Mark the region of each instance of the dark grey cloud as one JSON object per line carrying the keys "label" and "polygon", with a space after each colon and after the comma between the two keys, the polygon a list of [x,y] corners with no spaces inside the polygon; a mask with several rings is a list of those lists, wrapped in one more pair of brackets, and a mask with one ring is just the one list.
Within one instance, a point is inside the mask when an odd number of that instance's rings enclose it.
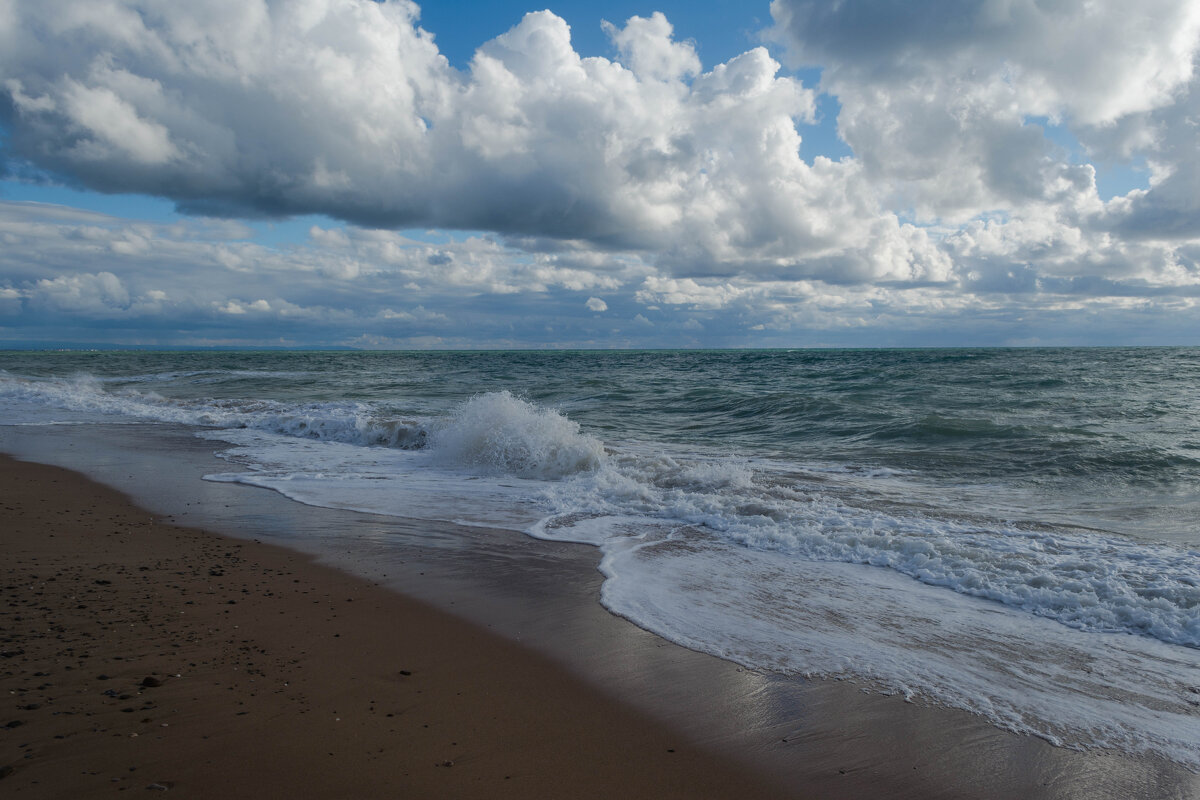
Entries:
{"label": "dark grey cloud", "polygon": [[[1142,321],[1163,341],[1177,341],[1185,319],[1200,323],[1197,283],[1153,284],[1122,277],[1119,256],[1110,264],[1069,261],[1073,252],[1064,247],[1059,261],[1013,269],[1011,258],[990,260],[959,241],[963,273],[939,284],[836,282],[808,279],[766,280],[753,276],[674,278],[635,256],[577,248],[565,253],[527,253],[485,236],[435,244],[388,231],[313,226],[308,243],[273,250],[246,239],[236,226],[195,220],[153,225],[42,204],[0,203],[0,339],[165,344],[230,344],[341,345],[363,347],[578,346],[715,346],[933,344],[950,340],[983,344],[1013,343],[1025,320],[1042,319],[1048,342],[1078,343]],[[1173,264],[1195,270],[1200,246],[1172,251]],[[1067,339],[1065,322],[1048,324],[1053,315],[1079,323]]]}
{"label": "dark grey cloud", "polygon": [[[986,210],[1012,209],[1035,202],[1070,206],[1094,194],[1090,165],[1075,163],[1044,135],[1042,120],[1069,126],[1084,141],[1133,118],[1177,108],[1180,96],[1195,80],[1194,58],[1200,45],[1200,10],[1191,0],[1156,0],[1135,4],[1024,0],[849,0],[833,3],[810,0],[774,0],[771,10],[778,24],[773,34],[798,62],[823,67],[822,86],[843,103],[838,128],[876,183],[891,186],[893,201],[929,218],[964,219]],[[1180,156],[1170,162],[1182,166],[1188,159]],[[1164,230],[1176,224],[1163,215]]]}
{"label": "dark grey cloud", "polygon": [[899,85],[940,72],[969,88],[1003,73],[1021,103],[1035,108],[1033,115],[1064,113],[1081,123],[1096,124],[1170,104],[1175,92],[1193,77],[1190,61],[1197,48],[1200,14],[1191,0],[1149,0],[1136,4],[1096,3],[1083,0],[889,0],[773,0],[771,8],[778,27],[775,33],[797,60],[826,69],[834,81],[867,81],[876,85]]}
{"label": "dark grey cloud", "polygon": [[1110,206],[1104,222],[1108,229],[1124,237],[1144,240],[1197,241],[1200,237],[1200,121],[1200,77],[1193,80],[1171,105],[1135,116],[1118,129],[1089,131],[1101,152],[1110,155],[1115,151],[1139,149],[1154,166],[1155,177],[1148,189],[1134,193]]}

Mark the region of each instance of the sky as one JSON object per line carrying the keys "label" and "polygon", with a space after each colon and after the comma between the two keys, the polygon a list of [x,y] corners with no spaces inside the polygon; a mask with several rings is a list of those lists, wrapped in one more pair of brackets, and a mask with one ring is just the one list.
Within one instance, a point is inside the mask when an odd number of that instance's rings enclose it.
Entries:
{"label": "sky", "polygon": [[1200,344],[1200,2],[1186,0],[821,0],[519,3],[385,0],[0,0],[0,345],[447,348],[871,347]]}

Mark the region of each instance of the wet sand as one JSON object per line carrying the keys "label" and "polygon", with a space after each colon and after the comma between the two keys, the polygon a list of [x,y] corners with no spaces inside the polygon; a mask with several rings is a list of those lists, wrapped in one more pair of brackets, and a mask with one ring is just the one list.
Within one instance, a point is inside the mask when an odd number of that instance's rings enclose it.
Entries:
{"label": "wet sand", "polygon": [[0,680],[6,705],[0,720],[0,793],[7,797],[83,798],[167,790],[178,796],[349,798],[400,797],[773,797],[790,795],[580,681],[545,658],[449,615],[271,544],[235,540],[159,521],[120,494],[72,472],[0,457],[0,559],[5,613],[0,645]]}
{"label": "wet sand", "polygon": [[[272,492],[200,479],[216,465],[211,445],[183,428],[125,426],[0,427],[0,451],[76,470],[134,497],[149,513],[130,508],[126,496],[32,464],[0,467],[0,554],[6,610],[24,620],[0,617],[0,651],[26,650],[22,668],[0,657],[0,676],[12,702],[0,724],[0,764],[15,767],[0,789],[24,797],[88,797],[90,792],[201,781],[193,796],[445,796],[588,797],[622,790],[635,796],[762,797],[878,798],[1039,798],[1043,800],[1200,798],[1200,777],[1175,763],[1113,752],[1068,750],[1001,730],[973,714],[867,693],[857,684],[755,672],[667,642],[607,612],[598,602],[601,583],[594,547],[543,542],[513,531],[473,528],[305,506]],[[56,540],[27,533],[69,524],[77,529],[73,546],[36,552]],[[191,737],[169,760],[117,763],[112,754],[153,753]],[[29,644],[16,644],[16,625],[62,669],[28,666]],[[81,608],[139,584],[95,621]],[[88,760],[82,742],[105,741],[111,749]],[[15,491],[33,492],[13,521]],[[105,565],[133,578],[126,583],[96,572]],[[174,676],[158,687],[138,688],[141,679]],[[91,497],[72,512],[59,498]],[[160,716],[185,712],[194,729]],[[58,715],[85,701],[101,704]],[[259,547],[256,538],[287,548]]]}

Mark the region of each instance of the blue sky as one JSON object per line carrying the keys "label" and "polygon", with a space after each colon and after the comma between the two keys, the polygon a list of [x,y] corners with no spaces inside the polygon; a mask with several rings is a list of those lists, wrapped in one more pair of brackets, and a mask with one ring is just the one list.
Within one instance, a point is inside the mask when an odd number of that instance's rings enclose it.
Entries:
{"label": "blue sky", "polygon": [[0,342],[147,345],[423,347],[738,347],[1083,344],[1200,344],[1200,156],[1195,129],[1200,10],[1186,0],[1153,0],[1133,9],[1076,2],[900,0],[559,4],[546,8],[497,3],[348,0],[215,0],[186,6],[161,0],[82,0],[56,5],[17,0],[0,11]]}

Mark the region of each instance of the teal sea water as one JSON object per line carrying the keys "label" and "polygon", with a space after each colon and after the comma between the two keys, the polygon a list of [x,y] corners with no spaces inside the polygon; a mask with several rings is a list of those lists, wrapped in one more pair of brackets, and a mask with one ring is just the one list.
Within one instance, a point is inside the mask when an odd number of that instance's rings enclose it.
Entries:
{"label": "teal sea water", "polygon": [[0,354],[0,423],[19,426],[110,424],[189,426],[228,463],[206,479],[263,487],[311,505],[515,529],[539,538],[594,544],[605,580],[601,600],[607,608],[671,640],[762,670],[855,679],[868,688],[966,709],[1005,727],[1074,747],[1104,747],[1160,755],[1200,769],[1200,348],[1131,349],[383,353],[369,352],[10,352]]}

